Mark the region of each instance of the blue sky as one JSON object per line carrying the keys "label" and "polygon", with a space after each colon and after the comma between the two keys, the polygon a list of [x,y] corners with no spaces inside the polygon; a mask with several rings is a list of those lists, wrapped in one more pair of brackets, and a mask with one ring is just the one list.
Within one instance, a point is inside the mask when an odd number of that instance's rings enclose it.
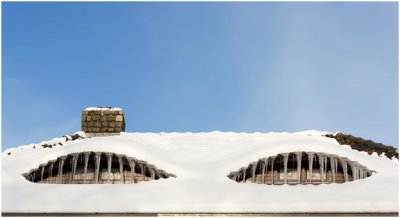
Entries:
{"label": "blue sky", "polygon": [[374,3],[327,2],[299,3],[269,2],[259,3],[160,3],[152,2],[94,3],[70,2],[66,3],[2,2],[2,149],[46,140],[80,130],[81,110],[90,106],[111,106],[124,108],[128,132],[197,132],[208,131],[263,132],[300,131],[312,129],[324,131],[340,131],[398,147],[398,2]]}

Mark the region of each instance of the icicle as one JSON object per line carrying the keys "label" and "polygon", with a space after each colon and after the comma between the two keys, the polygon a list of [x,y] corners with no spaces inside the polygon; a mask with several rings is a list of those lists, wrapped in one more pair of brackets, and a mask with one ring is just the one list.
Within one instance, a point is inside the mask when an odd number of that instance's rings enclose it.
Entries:
{"label": "icicle", "polygon": [[[335,175],[339,174],[338,173],[338,160],[336,156],[335,157],[334,161],[335,169]],[[335,179],[336,181],[336,178]]]}
{"label": "icicle", "polygon": [[41,176],[40,183],[42,183],[43,179],[44,170],[45,166],[42,166],[41,171]]}
{"label": "icicle", "polygon": [[262,173],[261,178],[261,184],[264,184],[265,182],[265,168],[266,162],[265,164],[266,160],[264,159],[262,159],[261,162],[261,168],[262,172],[261,175]]}
{"label": "icicle", "polygon": [[99,183],[99,179],[100,165],[101,157],[101,153],[97,152],[95,152],[95,184],[98,184]]}
{"label": "icicle", "polygon": [[[352,173],[356,175],[354,176],[353,174],[353,180],[357,180],[361,178],[361,174],[360,171],[361,173],[361,168],[362,168],[357,162],[353,162],[352,165],[354,165],[354,173]],[[353,167],[351,170],[353,171]]]}
{"label": "icicle", "polygon": [[264,159],[265,166],[265,170],[264,183],[267,184],[268,184],[267,180],[268,176],[267,178],[268,172],[268,162],[269,158],[265,158],[267,159]]}
{"label": "icicle", "polygon": [[140,168],[142,177],[142,181],[145,181],[145,163],[140,163],[139,167],[140,165]]}
{"label": "icicle", "polygon": [[328,163],[327,159],[328,155],[326,154],[324,154],[324,176],[325,180],[328,180],[327,175],[327,161]]}
{"label": "icicle", "polygon": [[287,184],[287,171],[288,155],[290,154],[286,153],[281,154],[283,155],[284,161],[284,184]]}
{"label": "icicle", "polygon": [[154,169],[151,168],[150,171],[151,179],[154,180],[155,178],[155,174]]}
{"label": "icicle", "polygon": [[275,158],[275,156],[271,158],[271,183],[273,186],[274,182],[274,169],[273,169],[276,156]]}
{"label": "icicle", "polygon": [[87,171],[89,158],[90,154],[90,152],[85,152],[84,154],[85,158],[84,163],[84,184],[86,181]]}
{"label": "icicle", "polygon": [[360,167],[360,178],[358,179],[364,179],[364,168],[362,167]]}
{"label": "icicle", "polygon": [[257,163],[258,162],[252,164],[252,183],[255,183],[256,179],[255,173],[256,171]]}
{"label": "icicle", "polygon": [[135,171],[135,160],[131,158],[129,158],[129,163],[131,170],[131,183],[135,183],[134,175]]}
{"label": "icicle", "polygon": [[32,182],[34,182],[35,181],[36,173],[37,172],[34,172],[32,178]]}
{"label": "icicle", "polygon": [[296,153],[297,163],[297,181],[299,185],[301,183],[300,179],[301,181],[301,166],[302,156],[302,152],[298,152]]}
{"label": "icicle", "polygon": [[244,168],[243,171],[243,181],[245,184],[246,180],[245,182],[246,178],[246,168]]}
{"label": "icicle", "polygon": [[332,176],[332,183],[335,183],[336,179],[336,169],[335,171],[336,167],[335,165],[336,159],[333,155],[330,155],[331,172]]}
{"label": "icicle", "polygon": [[309,152],[308,154],[307,152],[309,165],[309,170],[310,184],[312,183],[312,177],[313,163],[314,153]]}
{"label": "icicle", "polygon": [[339,159],[341,163],[343,171],[344,179],[346,183],[348,180],[348,176],[347,163],[345,159],[340,157],[339,158]]}
{"label": "icicle", "polygon": [[321,184],[325,183],[324,182],[324,158],[323,154],[319,153],[317,153],[318,158],[319,160],[320,170]]}
{"label": "icicle", "polygon": [[74,182],[76,171],[77,162],[79,157],[79,154],[73,154],[72,161],[72,176],[71,183]]}
{"label": "icicle", "polygon": [[108,168],[107,181],[109,184],[111,177],[112,173],[111,175],[112,158],[112,155],[114,154],[110,153],[106,153],[107,157]]}
{"label": "icicle", "polygon": [[124,183],[124,179],[123,166],[123,160],[121,156],[119,154],[118,157],[119,164],[120,174],[120,180],[122,184]]}
{"label": "icicle", "polygon": [[361,175],[360,171],[361,173],[361,167],[357,162],[356,164],[356,169],[357,175],[357,179],[360,179]]}
{"label": "icicle", "polygon": [[[367,178],[369,176],[370,172],[367,168],[363,168],[363,172],[364,172],[363,178]],[[371,173],[372,175],[372,172]]]}
{"label": "icicle", "polygon": [[52,177],[52,173],[54,164],[54,162],[51,162],[50,165],[49,176],[47,177]]}
{"label": "icicle", "polygon": [[348,163],[350,164],[350,166],[352,173],[352,177],[353,181],[357,180],[356,177],[356,171],[355,164],[352,162]]}
{"label": "icicle", "polygon": [[265,170],[265,161],[263,160],[261,160],[261,167],[260,165],[261,169],[261,184],[264,184],[264,180]]}
{"label": "icicle", "polygon": [[61,157],[61,158],[59,162],[58,175],[59,184],[60,183],[62,183],[62,178],[63,170],[64,162],[66,158],[66,156],[65,156]]}

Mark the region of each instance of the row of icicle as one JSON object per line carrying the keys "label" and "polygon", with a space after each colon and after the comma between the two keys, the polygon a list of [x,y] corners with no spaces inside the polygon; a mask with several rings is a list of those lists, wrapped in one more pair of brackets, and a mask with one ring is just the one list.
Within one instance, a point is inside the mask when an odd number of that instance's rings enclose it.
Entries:
{"label": "row of icicle", "polygon": [[[145,161],[141,161],[131,157],[125,157],[125,155],[121,155],[112,153],[105,153],[107,160],[107,165],[108,173],[107,182],[110,182],[112,174],[111,171],[112,159],[115,155],[118,159],[119,164],[120,180],[121,183],[125,183],[123,175],[123,166],[124,158],[128,161],[131,172],[131,183],[135,183],[134,175],[135,171],[135,166],[138,165],[140,169],[140,173],[145,179],[145,168],[147,168],[150,174],[150,179],[157,179],[162,178],[175,177],[174,175],[166,173],[165,171],[157,169],[155,166],[147,164]],[[70,183],[74,183],[75,174],[76,174],[77,163],[80,156],[83,155],[84,161],[84,166],[83,179],[84,183],[86,182],[87,172],[89,161],[90,154],[93,152],[84,152],[82,153],[75,153],[65,156],[58,158],[58,166],[57,183],[62,183],[63,177],[63,170],[65,161],[69,156],[72,160],[71,163],[72,173],[72,177]],[[40,169],[41,176],[39,181],[41,182],[45,179],[44,174],[45,168],[48,167],[49,173],[49,177],[53,175],[53,171],[54,165],[56,161],[49,161],[49,163],[40,165],[39,169],[33,170],[29,173],[24,175],[29,181],[35,182],[36,174]],[[96,184],[99,183],[99,179],[100,163],[102,152],[94,152],[94,157],[95,173],[94,183]]]}
{"label": "row of icicle", "polygon": [[[328,170],[328,160],[329,160],[331,172],[331,182],[336,183],[336,176],[338,172],[338,162],[342,166],[344,179],[345,183],[349,181],[348,169],[347,168],[349,164],[352,172],[353,180],[363,179],[371,175],[372,171],[361,165],[358,162],[352,161],[346,158],[335,155],[323,153],[313,152],[292,152],[290,153],[284,153],[273,156],[266,158],[261,159],[257,162],[251,163],[248,167],[244,167],[239,170],[240,171],[232,172],[227,176],[236,182],[246,181],[246,173],[251,169],[251,182],[254,183],[256,182],[256,173],[257,165],[261,167],[261,184],[267,184],[266,177],[267,170],[270,163],[271,172],[275,172],[274,171],[274,164],[277,157],[281,157],[283,160],[283,171],[284,176],[283,183],[287,185],[287,173],[288,159],[290,154],[294,154],[296,158],[297,166],[297,184],[301,184],[301,165],[303,153],[306,153],[308,160],[308,170],[310,174],[309,183],[312,183],[312,170],[314,166],[314,158],[319,164],[319,169],[321,177],[320,183],[325,183],[327,182],[324,178]],[[274,184],[276,177],[275,179],[274,173],[272,173],[272,179],[271,184]]]}

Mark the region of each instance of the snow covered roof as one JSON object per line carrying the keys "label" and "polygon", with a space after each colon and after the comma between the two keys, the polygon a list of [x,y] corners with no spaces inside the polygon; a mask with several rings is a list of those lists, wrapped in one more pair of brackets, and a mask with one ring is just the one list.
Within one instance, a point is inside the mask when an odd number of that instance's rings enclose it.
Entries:
{"label": "snow covered roof", "polygon": [[[2,153],[2,212],[175,212],[351,212],[398,212],[398,160],[374,153],[370,155],[339,144],[335,139],[326,137],[327,132],[306,131],[295,133],[244,133],[222,132],[196,133],[120,133],[122,135],[86,138],[82,132],[73,140],[65,140],[69,137],[54,139],[46,144],[57,145],[53,147],[33,145],[9,149]],[[227,178],[228,174],[259,159],[294,151],[322,152],[337,155],[359,163],[376,172],[371,177],[342,184],[302,185],[266,185],[239,183]],[[177,176],[166,179],[133,184],[94,184],[90,185],[74,184],[40,184],[27,181],[22,175],[50,160],[66,155],[86,151],[111,152],[122,154],[144,160]],[[58,141],[63,142],[61,147]]]}

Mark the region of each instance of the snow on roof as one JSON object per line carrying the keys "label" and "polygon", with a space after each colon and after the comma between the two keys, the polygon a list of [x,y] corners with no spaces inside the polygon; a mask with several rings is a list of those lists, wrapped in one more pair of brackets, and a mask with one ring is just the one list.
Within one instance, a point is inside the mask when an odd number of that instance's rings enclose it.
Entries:
{"label": "snow on roof", "polygon": [[[47,148],[26,149],[12,148],[2,153],[2,212],[311,212],[398,212],[398,161],[391,160],[383,155],[369,155],[338,144],[335,139],[324,137],[325,132],[307,131],[297,133],[244,133],[222,132],[196,133],[122,133],[116,136],[97,137],[65,142],[62,146]],[[372,170],[377,171],[371,177],[341,184],[306,185],[267,185],[238,183],[226,177],[229,173],[260,159],[281,153],[295,151],[309,151],[330,153],[356,161]],[[28,182],[21,174],[25,173],[41,164],[67,154],[86,151],[114,152],[144,160],[173,174],[178,177],[133,184],[94,184],[90,185],[74,184],[41,184]],[[12,152],[11,156],[5,153]]]}
{"label": "snow on roof", "polygon": [[105,107],[88,107],[83,110],[85,111],[92,111],[107,110],[118,111],[122,111],[122,109],[121,108]]}

